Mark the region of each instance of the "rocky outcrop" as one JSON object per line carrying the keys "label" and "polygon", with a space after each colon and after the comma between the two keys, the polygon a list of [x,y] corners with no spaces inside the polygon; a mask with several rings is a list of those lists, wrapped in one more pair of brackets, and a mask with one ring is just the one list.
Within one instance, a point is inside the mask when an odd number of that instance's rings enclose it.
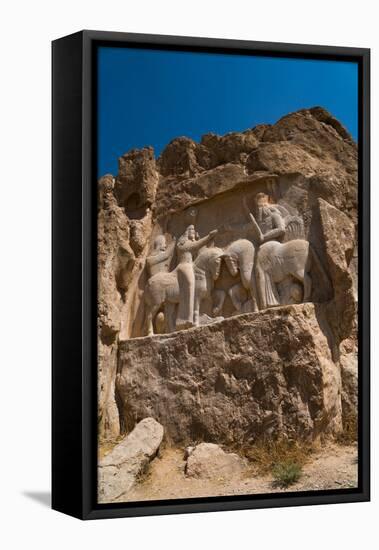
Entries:
{"label": "rocky outcrop", "polygon": [[119,158],[119,171],[115,183],[115,195],[119,204],[124,208],[127,214],[130,219],[138,218],[142,218],[146,211],[154,202],[158,178],[153,148],[147,147],[140,150],[133,150]]}
{"label": "rocky outcrop", "polygon": [[[99,179],[98,248],[98,304],[99,433],[101,439],[110,439],[133,428],[137,422],[147,416],[154,416],[166,426],[169,440],[192,443],[198,438],[211,442],[230,444],[242,440],[251,441],[263,434],[310,437],[338,431],[341,425],[341,369],[346,388],[351,386],[346,363],[356,364],[356,355],[344,353],[346,338],[356,342],[353,327],[356,319],[357,281],[356,237],[357,233],[357,147],[344,127],[324,109],[316,107],[289,114],[272,125],[265,125],[221,136],[206,134],[198,143],[186,137],[175,138],[156,160],[152,147],[131,151],[120,157],[118,174]],[[224,321],[177,333],[146,338],[144,291],[147,279],[146,260],[157,235],[167,234],[178,239],[189,222],[187,214],[196,206],[196,229],[201,237],[218,227],[215,246],[223,248],[233,239],[254,240],[251,224],[242,207],[244,201],[250,211],[258,192],[268,193],[271,201],[302,219],[305,237],[321,263],[312,282],[312,304],[294,305],[236,317],[231,300],[227,294],[223,311]],[[230,289],[236,281],[227,271],[224,264],[214,290]],[[204,302],[201,319],[213,318],[212,304]],[[157,317],[157,327],[163,315],[161,311]]]}
{"label": "rocky outcrop", "polygon": [[185,472],[188,477],[193,477],[203,479],[215,479],[220,480],[221,478],[230,480],[236,477],[240,477],[246,470],[246,462],[235,453],[227,453],[218,445],[210,443],[201,443],[191,450],[188,457],[185,468]]}
{"label": "rocky outcrop", "polygon": [[144,418],[133,430],[130,434],[126,436],[122,442],[115,446],[111,452],[98,462],[98,502],[102,503],[107,502],[113,502],[123,497],[132,487],[136,481],[137,477],[145,471],[149,463],[156,455],[163,438],[164,431],[162,426],[152,418]]}
{"label": "rocky outcrop", "polygon": [[341,373],[342,391],[341,395],[342,407],[342,418],[344,427],[349,424],[357,420],[358,416],[358,355],[357,332],[357,324],[355,320],[350,337],[344,340],[341,345],[340,363],[341,367]]}
{"label": "rocky outcrop", "polygon": [[123,156],[119,162],[119,175],[115,178],[109,174],[101,178],[98,183],[98,353],[98,414],[100,439],[112,439],[120,435],[120,427],[118,411],[115,399],[115,380],[117,365],[117,349],[119,336],[128,333],[131,320],[130,313],[133,309],[133,293],[144,266],[143,256],[151,231],[152,222],[150,206],[154,199],[158,179],[153,152],[150,147],[140,151],[134,151]]}
{"label": "rocky outcrop", "polygon": [[135,263],[135,255],[129,244],[130,231],[127,219],[123,211],[119,206],[114,194],[114,179],[110,174],[99,179],[98,242],[98,384],[98,411],[99,427],[102,438],[112,438],[120,433],[118,412],[115,400],[115,378],[117,366],[117,343],[118,335],[121,329],[123,305],[122,293],[130,284]]}
{"label": "rocky outcrop", "polygon": [[339,366],[333,362],[327,338],[318,323],[318,309],[312,303],[270,309],[263,312],[241,315],[213,324],[171,334],[123,341],[119,346],[119,363],[116,386],[120,407],[122,428],[127,432],[143,417],[152,416],[165,426],[167,440],[173,444],[188,445],[200,440],[232,446],[253,443],[263,436],[297,438],[314,438],[321,434],[338,432],[341,428],[341,383]]}
{"label": "rocky outcrop", "polygon": [[353,418],[358,416],[358,368],[357,353],[349,353],[341,357],[342,396],[342,403],[343,421]]}
{"label": "rocky outcrop", "polygon": [[320,222],[322,241],[325,251],[329,274],[333,285],[334,297],[328,307],[328,319],[339,342],[351,336],[356,317],[356,290],[354,286],[354,280],[349,270],[355,246],[355,229],[354,224],[347,215],[320,198],[319,200]]}

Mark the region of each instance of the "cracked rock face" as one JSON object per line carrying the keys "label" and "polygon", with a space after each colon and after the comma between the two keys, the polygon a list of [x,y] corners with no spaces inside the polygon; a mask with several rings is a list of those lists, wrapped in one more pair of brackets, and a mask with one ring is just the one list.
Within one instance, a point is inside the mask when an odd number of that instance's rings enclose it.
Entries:
{"label": "cracked rock face", "polygon": [[263,436],[313,439],[321,433],[341,430],[341,378],[339,365],[333,362],[327,338],[320,327],[318,317],[322,313],[312,304],[300,304],[232,317],[223,321],[201,327],[166,335],[126,340],[119,345],[119,361],[116,388],[119,399],[122,428],[127,432],[144,416],[152,416],[165,426],[167,441],[177,445],[189,445],[199,440],[232,446],[253,443]]}
{"label": "cracked rock face", "polygon": [[[356,385],[357,235],[357,146],[339,122],[322,108],[316,107],[287,115],[276,123],[221,136],[206,134],[199,143],[184,137],[175,138],[157,159],[151,147],[129,152],[119,158],[119,174],[105,176],[99,180],[98,222],[98,409],[100,440],[113,439],[121,433],[128,433],[144,418],[151,416],[164,425],[168,441],[190,445],[199,440],[227,445],[253,441],[262,436],[314,438],[321,434],[336,433],[341,429],[344,414],[356,407]],[[164,307],[158,311],[154,324],[156,335],[147,337],[145,288],[150,275],[146,264],[158,237],[165,235],[168,246],[178,242],[189,223],[194,223],[200,238],[218,229],[213,245],[222,251],[237,239],[259,246],[251,222],[242,205],[253,211],[255,196],[264,193],[289,216],[301,220],[303,237],[314,252],[319,267],[309,271],[311,286],[309,302],[304,304],[303,282],[293,280],[290,275],[278,284],[279,306],[253,312],[246,289],[222,261],[219,276],[214,283],[215,295],[225,294],[223,305],[215,311],[215,303],[206,297],[201,306],[199,318],[208,320],[204,326],[165,334]],[[178,248],[167,266],[171,272],[178,264]],[[189,218],[193,209],[197,211],[195,223]],[[244,305],[236,311],[237,301]]]}

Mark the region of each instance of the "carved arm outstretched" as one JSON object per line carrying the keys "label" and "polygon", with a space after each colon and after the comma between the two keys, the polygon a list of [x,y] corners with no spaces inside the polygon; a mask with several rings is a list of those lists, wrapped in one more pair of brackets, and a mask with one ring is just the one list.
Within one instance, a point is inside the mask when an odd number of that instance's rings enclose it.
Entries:
{"label": "carved arm outstretched", "polygon": [[188,241],[185,245],[186,249],[191,252],[195,252],[197,251],[215,237],[218,232],[217,228],[216,230],[212,230],[209,234],[198,240],[194,241]]}
{"label": "carved arm outstretched", "polygon": [[176,243],[176,239],[174,236],[173,239],[171,243],[167,248],[165,251],[162,251],[156,254],[153,254],[148,257],[147,260],[150,266],[158,264],[164,261],[170,257],[173,253]]}

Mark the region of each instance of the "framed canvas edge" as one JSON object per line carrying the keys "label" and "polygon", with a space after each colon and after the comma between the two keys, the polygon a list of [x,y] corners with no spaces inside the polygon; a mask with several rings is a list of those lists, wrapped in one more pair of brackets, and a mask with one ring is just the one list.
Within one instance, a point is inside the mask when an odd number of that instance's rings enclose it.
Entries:
{"label": "framed canvas edge", "polygon": [[[82,478],[81,495],[81,513],[71,514],[82,519],[94,519],[167,514],[233,510],[370,501],[370,173],[370,49],[349,47],[314,46],[220,39],[199,38],[96,31],[81,31],[82,45],[82,174],[80,183],[82,191],[82,271],[81,275],[82,291],[82,360],[80,373],[82,390],[81,417],[82,448],[80,457]],[[360,91],[359,100],[361,111],[359,134],[359,254],[360,285],[359,318],[359,451],[360,486],[358,490],[315,491],[304,494],[247,495],[241,498],[233,497],[208,498],[110,505],[99,505],[96,501],[97,414],[96,391],[97,381],[96,330],[96,249],[97,245],[96,222],[96,195],[93,184],[96,180],[94,158],[96,135],[94,111],[96,104],[93,84],[94,72],[94,47],[104,42],[111,43],[137,44],[141,47],[174,47],[214,49],[243,50],[250,53],[266,51],[271,54],[336,58],[354,58],[360,65]]]}

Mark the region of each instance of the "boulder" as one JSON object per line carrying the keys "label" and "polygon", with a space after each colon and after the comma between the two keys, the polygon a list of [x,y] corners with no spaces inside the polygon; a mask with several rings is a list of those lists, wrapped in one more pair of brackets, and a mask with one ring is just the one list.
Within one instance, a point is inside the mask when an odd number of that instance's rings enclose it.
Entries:
{"label": "boulder", "polygon": [[162,442],[164,431],[163,426],[152,418],[146,418],[140,422],[136,426],[121,442],[114,447],[112,451],[99,461],[98,468],[98,502],[103,503],[113,502],[122,497],[130,490],[135,483],[138,476],[145,471],[149,463],[156,455]]}
{"label": "boulder", "polygon": [[117,401],[119,405],[122,429],[128,431],[145,416],[153,416],[164,425],[167,439],[174,444],[189,445],[199,440],[228,445],[251,444],[263,436],[314,439],[320,434],[337,433],[341,428],[341,381],[339,364],[333,362],[327,338],[319,324],[320,308],[310,303],[273,308],[260,312],[234,316],[219,322],[175,333],[126,340],[119,343],[118,372],[116,382]]}
{"label": "boulder", "polygon": [[190,453],[186,465],[186,476],[204,479],[217,479],[224,478],[229,480],[235,477],[240,477],[246,469],[246,462],[236,454],[224,452],[219,445],[211,443],[201,443],[194,448]]}

